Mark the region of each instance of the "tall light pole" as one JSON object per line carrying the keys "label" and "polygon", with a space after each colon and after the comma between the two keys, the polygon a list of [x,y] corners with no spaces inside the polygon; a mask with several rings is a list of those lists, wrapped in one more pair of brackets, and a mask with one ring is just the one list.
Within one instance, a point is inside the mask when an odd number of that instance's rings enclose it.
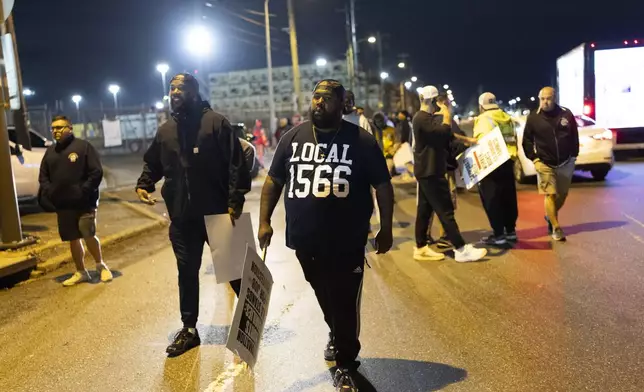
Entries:
{"label": "tall light pole", "polygon": [[76,105],[77,113],[77,123],[81,123],[80,107],[80,103],[82,100],[82,96],[77,94],[72,96],[72,102]]}
{"label": "tall light pole", "polygon": [[303,98],[301,88],[300,72],[299,67],[298,51],[296,31],[294,10],[293,5],[293,0],[288,0],[287,4],[288,6],[289,21],[290,41],[293,69],[293,75],[295,92],[297,99],[296,109],[298,114],[301,114],[303,105]]}
{"label": "tall light pole", "polygon": [[351,27],[351,31],[353,50],[353,64],[354,70],[355,84],[354,88],[356,89],[355,93],[358,94],[359,88],[359,76],[358,55],[359,51],[356,34],[356,28],[355,5],[355,0],[350,0],[350,7]]}
{"label": "tall light pole", "polygon": [[118,113],[118,99],[117,97],[120,90],[120,86],[116,85],[117,84],[113,84],[108,87],[108,91],[113,94],[114,100],[114,105],[116,113],[117,115]]}
{"label": "tall light pole", "polygon": [[166,85],[166,77],[167,73],[169,70],[169,65],[165,63],[161,63],[156,66],[157,71],[160,72],[162,80],[163,92],[162,98],[163,97],[165,97],[168,93]]}
{"label": "tall light pole", "polygon": [[272,68],[271,38],[270,27],[269,0],[265,0],[264,8],[265,18],[266,53],[267,57],[268,88],[269,98],[269,112],[270,120],[269,118],[270,133],[274,132],[276,128],[276,112],[274,96],[274,90]]}

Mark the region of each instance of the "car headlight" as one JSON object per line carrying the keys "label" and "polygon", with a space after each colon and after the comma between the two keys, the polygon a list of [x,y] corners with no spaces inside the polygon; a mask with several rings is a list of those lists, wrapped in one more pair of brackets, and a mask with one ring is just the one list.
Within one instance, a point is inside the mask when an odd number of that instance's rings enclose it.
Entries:
{"label": "car headlight", "polygon": [[613,138],[613,134],[612,130],[608,129],[600,133],[593,135],[592,138],[596,140],[612,140]]}

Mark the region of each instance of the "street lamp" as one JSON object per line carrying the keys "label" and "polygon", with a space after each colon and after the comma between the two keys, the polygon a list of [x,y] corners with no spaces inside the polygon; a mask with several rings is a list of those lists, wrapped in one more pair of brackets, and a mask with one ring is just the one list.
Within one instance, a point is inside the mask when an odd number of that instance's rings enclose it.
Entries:
{"label": "street lamp", "polygon": [[389,76],[390,75],[386,72],[381,72],[380,76],[382,80],[386,80]]}
{"label": "street lamp", "polygon": [[367,41],[372,44],[376,43],[377,42],[377,38],[374,36],[370,36]]}
{"label": "street lamp", "polygon": [[191,27],[187,32],[186,37],[186,47],[188,51],[194,55],[201,56],[206,56],[210,54],[212,47],[213,42],[211,32],[205,27],[201,25]]}
{"label": "street lamp", "polygon": [[530,99],[533,103],[536,99],[535,97],[531,97]]}
{"label": "street lamp", "polygon": [[76,105],[77,113],[77,122],[80,123],[81,123],[80,109],[80,103],[82,100],[82,96],[77,94],[72,96],[72,102]]}
{"label": "street lamp", "polygon": [[115,110],[118,114],[118,99],[117,97],[121,87],[115,84],[111,84],[110,86],[109,84],[108,90],[112,95],[113,93]]}
{"label": "street lamp", "polygon": [[35,91],[32,90],[28,88],[24,88],[26,89],[23,89],[23,95],[26,97],[35,95]]}
{"label": "street lamp", "polygon": [[521,98],[519,97],[517,97],[516,100],[517,102],[521,102]]}
{"label": "street lamp", "polygon": [[157,71],[161,73],[162,83],[163,89],[163,93],[164,97],[167,93],[166,88],[166,75],[170,68],[168,64],[164,63],[161,63],[156,66]]}
{"label": "street lamp", "polygon": [[404,82],[406,83],[404,84],[407,89],[410,89],[412,86],[412,82],[410,81],[406,81],[408,82]]}
{"label": "street lamp", "polygon": [[446,91],[448,95],[451,95],[453,93],[452,90],[448,90]]}
{"label": "street lamp", "polygon": [[403,62],[401,62],[398,64],[398,68],[404,69],[406,66],[407,65]]}
{"label": "street lamp", "polygon": [[164,109],[164,105],[165,106],[163,102],[159,101],[158,103],[157,101],[155,105],[156,109],[160,110]]}
{"label": "street lamp", "polygon": [[412,82],[417,82],[418,78],[415,76],[414,75],[411,79]]}
{"label": "street lamp", "polygon": [[316,65],[320,67],[323,67],[327,65],[327,60],[323,58],[318,58],[316,61]]}
{"label": "street lamp", "polygon": [[444,86],[443,84],[443,87],[445,90],[449,89],[449,85],[445,84]]}

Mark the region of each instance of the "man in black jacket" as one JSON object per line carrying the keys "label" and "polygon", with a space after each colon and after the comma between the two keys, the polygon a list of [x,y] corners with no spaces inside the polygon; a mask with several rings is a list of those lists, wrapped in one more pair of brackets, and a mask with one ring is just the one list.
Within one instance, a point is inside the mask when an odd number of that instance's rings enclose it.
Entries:
{"label": "man in black jacket", "polygon": [[68,279],[63,282],[63,286],[70,286],[91,280],[84,263],[85,253],[82,240],[84,239],[88,249],[95,261],[102,282],[110,282],[113,276],[103,260],[100,242],[96,234],[96,213],[99,197],[99,188],[103,175],[101,163],[97,152],[91,144],[84,140],[74,138],[71,121],[66,116],[56,116],[52,122],[52,132],[56,143],[48,148],[41,163],[39,178],[39,203],[45,211],[57,213],[59,234],[62,241],[70,243],[71,252],[77,271]]}
{"label": "man in black jacket", "polygon": [[546,87],[539,92],[540,108],[528,116],[525,127],[522,144],[526,157],[533,161],[538,175],[538,183],[539,193],[545,195],[545,210],[549,233],[555,241],[565,241],[566,237],[560,226],[558,215],[566,200],[572,180],[576,161],[579,151],[579,143],[578,128],[575,116],[567,109],[556,104],[556,93],[553,87]]}
{"label": "man in black jacket", "polygon": [[[201,100],[197,80],[191,74],[179,74],[172,79],[170,90],[172,109],[172,118],[160,126],[155,137],[144,157],[145,165],[135,190],[143,203],[152,204],[156,201],[149,194],[154,192],[156,183],[165,177],[161,194],[166,204],[171,221],[169,236],[177,259],[181,316],[184,328],[177,333],[173,342],[166,350],[169,356],[177,356],[199,345],[200,339],[196,329],[199,307],[199,273],[204,244],[208,241],[204,216],[229,213],[233,222],[242,214],[246,194],[250,191],[251,181],[240,142],[227,119],[211,109],[207,102]],[[239,294],[241,280],[230,282],[235,293]]]}

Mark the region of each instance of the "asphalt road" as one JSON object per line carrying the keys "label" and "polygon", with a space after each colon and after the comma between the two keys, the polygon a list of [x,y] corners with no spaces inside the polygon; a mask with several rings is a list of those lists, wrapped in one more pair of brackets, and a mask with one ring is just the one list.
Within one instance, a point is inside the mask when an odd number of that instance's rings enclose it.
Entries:
{"label": "asphalt road", "polygon": [[[452,261],[420,263],[412,260],[414,197],[412,189],[398,188],[395,231],[396,249],[386,256],[368,255],[373,269],[367,270],[362,306],[362,372],[368,381],[360,391],[602,391],[644,391],[641,371],[644,367],[644,185],[644,162],[620,163],[602,184],[578,178],[561,218],[570,239],[566,244],[552,244],[545,236],[542,200],[531,186],[520,187],[519,245],[513,250],[493,250],[485,263],[459,264]],[[236,365],[224,347],[232,313],[233,295],[224,285],[216,286],[207,252],[203,257],[200,325],[203,346],[178,358],[167,359],[163,351],[179,325],[175,262],[164,232],[154,233],[145,238],[129,241],[107,252],[108,261],[118,273],[112,284],[88,284],[66,289],[58,284],[71,268],[0,293],[0,390],[5,391],[215,391],[268,392],[332,391],[331,377],[322,355],[327,331],[311,289],[307,285],[292,252],[283,247],[283,227],[280,223],[267,260],[276,281],[258,364],[253,373]],[[475,241],[485,234],[488,226],[476,195],[464,193],[456,216],[467,239]],[[259,196],[256,188],[249,198],[248,206],[256,220]],[[274,221],[283,222],[283,212],[280,208]]]}

